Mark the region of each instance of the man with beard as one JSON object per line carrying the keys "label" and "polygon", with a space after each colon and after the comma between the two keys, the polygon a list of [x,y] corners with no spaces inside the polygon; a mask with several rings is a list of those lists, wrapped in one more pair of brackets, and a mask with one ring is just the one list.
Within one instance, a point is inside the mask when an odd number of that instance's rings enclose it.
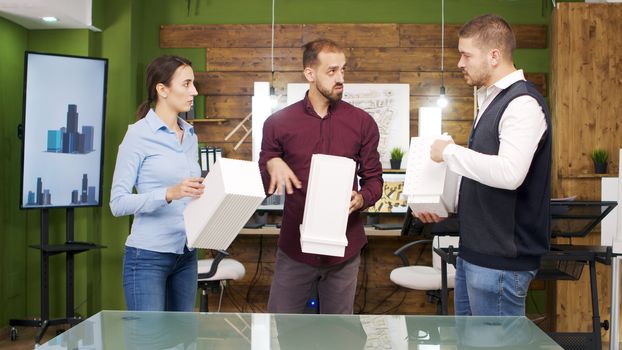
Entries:
{"label": "man with beard", "polygon": [[[265,121],[259,165],[268,195],[285,187],[286,197],[276,259],[275,268],[268,304],[268,312],[279,313],[302,313],[317,286],[320,312],[330,314],[352,314],[361,250],[367,243],[362,222],[358,212],[372,205],[380,198],[382,189],[382,168],[378,154],[379,131],[376,123],[368,113],[341,100],[343,88],[346,59],[343,51],[335,42],[325,39],[319,39],[303,45],[303,62],[304,74],[309,83],[309,89],[304,99],[273,114]],[[356,163],[357,174],[360,179],[360,189],[354,178],[346,234],[348,241],[344,257],[339,257],[302,253],[299,227],[302,222],[312,154],[325,154],[352,158]]]}
{"label": "man with beard", "polygon": [[[437,140],[432,144],[431,157],[436,162],[446,162],[450,170],[462,176],[458,205],[460,240],[455,279],[455,314],[460,315],[524,315],[527,290],[540,265],[540,257],[549,250],[550,236],[550,211],[551,126],[549,111],[543,98],[533,85],[526,81],[522,71],[514,67],[512,56],[515,45],[515,37],[509,24],[503,18],[493,15],[483,15],[472,20],[461,28],[459,34],[460,68],[468,85],[477,87],[478,114],[468,141],[468,148],[455,145],[453,141]],[[438,222],[440,218],[429,213],[415,213],[423,222]]]}

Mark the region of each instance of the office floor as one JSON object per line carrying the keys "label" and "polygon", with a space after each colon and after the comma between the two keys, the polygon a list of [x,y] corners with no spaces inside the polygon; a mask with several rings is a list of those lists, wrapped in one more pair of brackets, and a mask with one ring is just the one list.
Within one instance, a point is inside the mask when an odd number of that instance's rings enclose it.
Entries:
{"label": "office floor", "polygon": [[[9,333],[10,328],[8,327],[0,330],[0,349],[5,350],[17,350],[34,349],[35,346],[34,339],[37,329],[29,327],[18,327],[18,338],[15,342],[10,340]],[[53,326],[49,327],[42,340],[42,344],[56,336],[56,331],[59,329],[64,329],[63,326]]]}

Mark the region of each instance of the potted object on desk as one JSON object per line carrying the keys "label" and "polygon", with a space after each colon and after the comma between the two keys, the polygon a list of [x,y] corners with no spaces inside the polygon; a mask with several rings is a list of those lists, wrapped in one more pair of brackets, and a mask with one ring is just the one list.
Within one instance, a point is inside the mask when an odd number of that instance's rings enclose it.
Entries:
{"label": "potted object on desk", "polygon": [[592,159],[594,164],[594,170],[596,174],[605,174],[607,173],[607,169],[608,151],[604,149],[597,148],[592,151],[591,156]]}
{"label": "potted object on desk", "polygon": [[391,169],[398,170],[396,169],[401,169],[401,162],[404,155],[404,152],[398,147],[394,147],[391,151],[391,156],[390,161]]}

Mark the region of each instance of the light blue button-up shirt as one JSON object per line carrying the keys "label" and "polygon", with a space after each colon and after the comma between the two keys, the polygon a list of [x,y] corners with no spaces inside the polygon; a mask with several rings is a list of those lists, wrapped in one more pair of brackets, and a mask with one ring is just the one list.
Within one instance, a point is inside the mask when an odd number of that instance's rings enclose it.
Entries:
{"label": "light blue button-up shirt", "polygon": [[[126,246],[160,252],[182,254],[186,243],[186,238],[183,212],[190,198],[186,197],[169,203],[165,199],[167,188],[176,185],[187,177],[200,177],[200,167],[198,163],[198,140],[191,125],[182,119],[177,119],[183,131],[183,137],[181,145],[175,132],[167,127],[152,108],[144,118],[129,126],[123,141],[119,147],[111,191],[110,208],[114,216],[134,215],[131,232],[126,241]],[[137,193],[132,193],[134,187]]]}

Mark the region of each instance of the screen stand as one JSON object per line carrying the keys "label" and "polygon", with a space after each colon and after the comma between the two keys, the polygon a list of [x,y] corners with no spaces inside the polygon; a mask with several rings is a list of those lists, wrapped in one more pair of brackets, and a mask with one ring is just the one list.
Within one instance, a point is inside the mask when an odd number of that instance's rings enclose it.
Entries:
{"label": "screen stand", "polygon": [[[74,208],[66,208],[66,242],[62,244],[49,245],[49,235],[48,208],[41,208],[40,236],[40,245],[31,245],[34,249],[39,249],[41,258],[40,265],[40,286],[41,290],[40,297],[40,319],[12,319],[8,321],[11,328],[11,340],[16,340],[17,336],[17,326],[34,327],[38,327],[39,329],[35,337],[35,343],[39,344],[48,327],[53,325],[68,324],[70,328],[83,320],[79,317],[74,317],[74,255],[83,252],[93,249],[105,248],[105,246],[84,242],[74,242]],[[49,314],[49,257],[61,253],[66,253],[66,314],[64,318],[50,319]]]}

